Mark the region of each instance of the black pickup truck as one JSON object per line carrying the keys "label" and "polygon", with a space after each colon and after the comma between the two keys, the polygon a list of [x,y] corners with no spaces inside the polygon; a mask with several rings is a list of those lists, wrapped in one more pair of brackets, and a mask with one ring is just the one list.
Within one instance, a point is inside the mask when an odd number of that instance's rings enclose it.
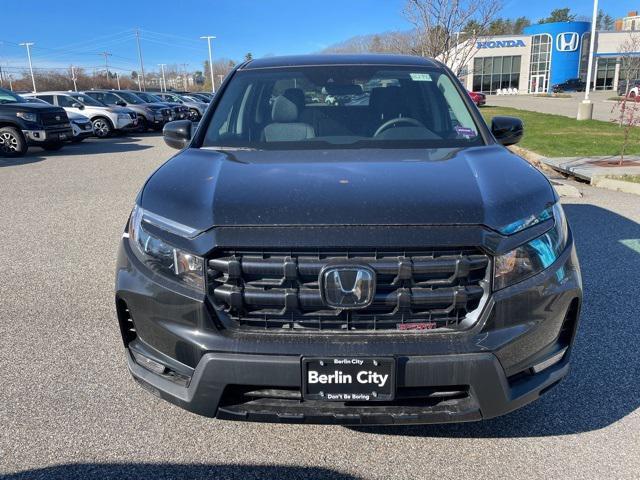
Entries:
{"label": "black pickup truck", "polygon": [[66,113],[62,108],[48,105],[29,103],[23,98],[8,90],[0,89],[0,156],[14,157],[24,155],[27,151],[29,145],[39,146],[46,150],[51,151],[60,149],[66,141],[73,137],[71,126]]}

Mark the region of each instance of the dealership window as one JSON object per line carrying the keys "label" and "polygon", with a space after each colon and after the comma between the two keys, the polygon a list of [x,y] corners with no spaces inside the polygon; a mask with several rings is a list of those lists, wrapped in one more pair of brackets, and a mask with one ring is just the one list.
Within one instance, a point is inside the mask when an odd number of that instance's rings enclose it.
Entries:
{"label": "dealership window", "polygon": [[604,90],[613,88],[614,79],[617,60],[616,58],[599,58],[598,61],[596,75],[596,89]]}
{"label": "dealership window", "polygon": [[482,57],[474,59],[473,80],[473,91],[494,94],[498,89],[519,88],[521,56],[504,56],[502,57]]}
{"label": "dealership window", "polygon": [[531,43],[531,56],[529,93],[540,93],[547,92],[548,88],[550,67],[552,44],[552,40],[550,34],[541,34],[532,36]]}
{"label": "dealership window", "polygon": [[586,82],[588,65],[589,57],[589,53],[590,33],[586,32],[582,36],[580,51],[580,56],[579,75],[578,75],[581,80]]}

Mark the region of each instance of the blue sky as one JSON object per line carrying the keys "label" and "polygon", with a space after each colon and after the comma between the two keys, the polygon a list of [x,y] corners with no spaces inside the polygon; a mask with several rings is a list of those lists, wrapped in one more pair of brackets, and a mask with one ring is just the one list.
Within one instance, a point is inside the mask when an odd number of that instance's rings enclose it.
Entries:
{"label": "blue sky", "polygon": [[[311,53],[355,35],[410,28],[401,13],[405,0],[198,0],[174,1],[149,0],[94,2],[70,0],[62,1],[39,1],[35,9],[32,2],[8,1],[3,3],[0,33],[0,65],[14,69],[26,67],[26,50],[16,44],[25,41],[35,41],[33,49],[34,67],[66,67],[72,63],[86,67],[103,66],[105,61],[97,53],[106,50],[111,52],[110,65],[123,70],[136,69],[137,59],[133,29],[142,28],[142,47],[147,70],[157,70],[157,63],[178,64],[187,63],[189,69],[196,70],[207,56],[206,42],[198,37],[207,34],[218,35],[214,43],[214,57],[226,57],[240,60],[249,50],[256,57],[297,53]],[[502,16],[511,18],[524,15],[535,21],[559,6],[569,6],[578,15],[591,16],[591,0],[571,0],[560,3],[556,0],[538,0],[534,2],[519,0],[504,0]],[[640,9],[640,0],[600,0],[600,7],[614,17],[624,16],[628,10]]]}

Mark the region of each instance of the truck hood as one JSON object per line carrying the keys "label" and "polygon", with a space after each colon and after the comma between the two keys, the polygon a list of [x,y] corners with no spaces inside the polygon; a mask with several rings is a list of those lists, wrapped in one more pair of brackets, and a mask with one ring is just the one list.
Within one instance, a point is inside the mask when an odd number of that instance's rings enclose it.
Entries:
{"label": "truck hood", "polygon": [[39,103],[23,102],[25,103],[6,103],[1,105],[3,110],[6,111],[12,110],[18,112],[50,113],[64,113],[65,111],[60,107]]}
{"label": "truck hood", "polygon": [[495,229],[540,212],[558,199],[547,179],[535,168],[503,147],[494,145],[464,149],[407,150],[372,149],[261,151],[186,149],[159,168],[148,180],[138,200],[142,208],[202,231],[219,226],[318,225],[483,225]]}

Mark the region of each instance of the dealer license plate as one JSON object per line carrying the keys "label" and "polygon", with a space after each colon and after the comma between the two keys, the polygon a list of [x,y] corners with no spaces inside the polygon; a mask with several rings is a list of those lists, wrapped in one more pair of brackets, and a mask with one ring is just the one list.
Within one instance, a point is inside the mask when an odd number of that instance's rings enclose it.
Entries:
{"label": "dealer license plate", "polygon": [[395,394],[395,358],[357,358],[345,357],[343,358],[306,358],[302,360],[303,382],[303,395],[305,399],[343,402],[348,401],[388,401],[393,399]]}

